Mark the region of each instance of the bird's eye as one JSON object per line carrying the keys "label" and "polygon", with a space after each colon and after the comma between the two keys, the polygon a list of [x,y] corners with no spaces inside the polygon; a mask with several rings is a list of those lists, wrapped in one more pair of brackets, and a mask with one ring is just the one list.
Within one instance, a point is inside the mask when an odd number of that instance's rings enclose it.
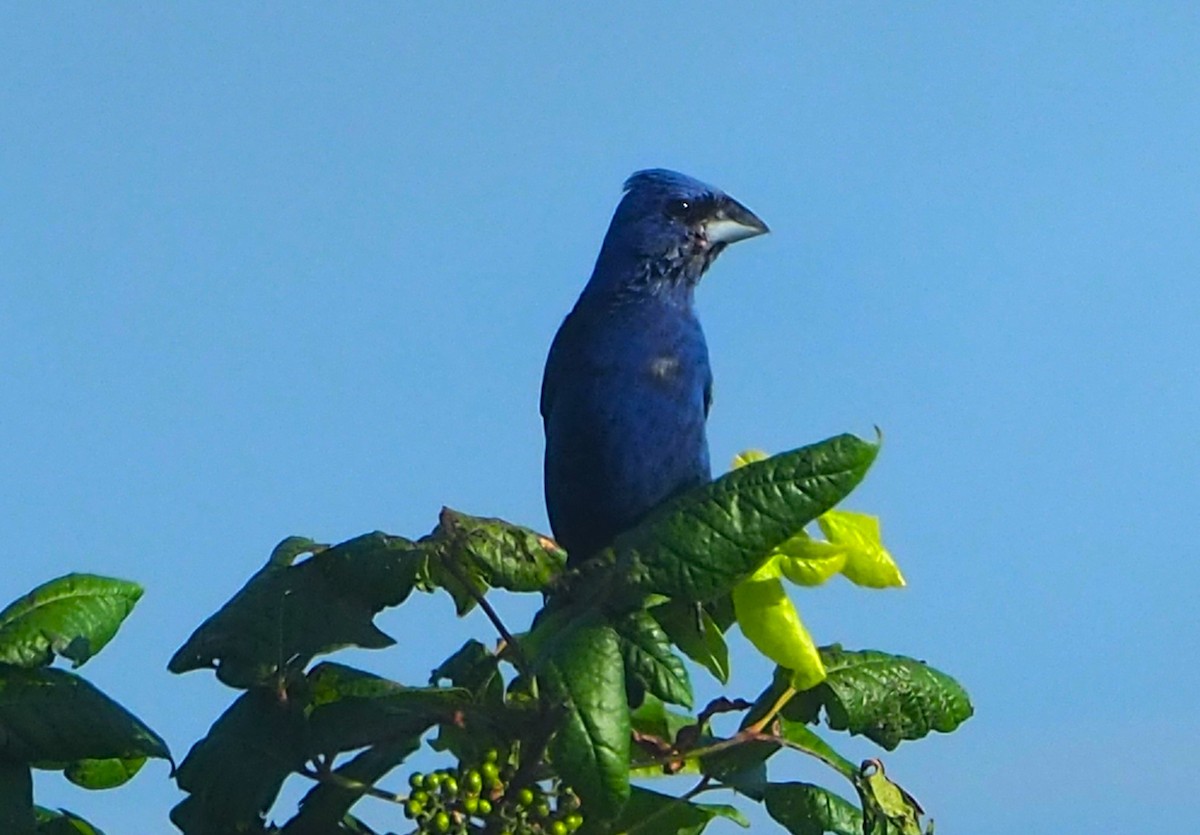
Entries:
{"label": "bird's eye", "polygon": [[666,214],[671,217],[678,219],[683,219],[688,215],[692,208],[692,202],[686,199],[679,199],[669,202],[666,208]]}

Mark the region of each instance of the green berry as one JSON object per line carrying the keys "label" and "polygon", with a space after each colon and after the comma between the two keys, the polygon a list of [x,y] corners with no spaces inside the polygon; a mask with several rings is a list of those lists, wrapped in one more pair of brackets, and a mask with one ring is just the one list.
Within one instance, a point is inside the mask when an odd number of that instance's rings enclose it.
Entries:
{"label": "green berry", "polygon": [[534,811],[538,818],[545,819],[550,817],[550,805],[544,801],[538,803]]}
{"label": "green berry", "polygon": [[424,783],[424,775],[418,771],[410,775],[408,782],[411,788],[418,789],[422,787]]}
{"label": "green berry", "polygon": [[583,816],[576,812],[567,815],[564,821],[569,832],[573,832],[581,827],[583,823]]}
{"label": "green berry", "polygon": [[422,805],[428,803],[430,797],[428,792],[421,790],[417,790],[410,795],[410,799]]}
{"label": "green berry", "polygon": [[468,796],[463,800],[462,805],[464,811],[469,815],[474,815],[477,813],[479,804],[479,798],[472,796]]}
{"label": "green berry", "polygon": [[441,784],[443,777],[442,772],[433,772],[425,776],[424,785],[427,789],[434,790]]}
{"label": "green berry", "polygon": [[483,779],[480,771],[473,769],[464,774],[464,781],[466,790],[468,794],[475,795],[479,794],[482,789],[483,783]]}
{"label": "green berry", "polygon": [[493,761],[487,761],[481,765],[480,772],[485,779],[492,781],[498,780],[500,770],[499,766]]}
{"label": "green berry", "polygon": [[562,820],[555,820],[550,827],[550,831],[552,835],[568,835],[569,829],[566,823]]}
{"label": "green berry", "polygon": [[486,817],[491,813],[493,808],[492,804],[487,798],[479,798],[477,807],[478,815]]}
{"label": "green berry", "polygon": [[409,799],[405,804],[404,811],[405,816],[410,819],[414,819],[419,816],[423,809],[423,804],[413,799]]}
{"label": "green berry", "polygon": [[441,792],[443,796],[450,797],[457,795],[459,788],[456,778],[452,775],[446,774],[441,782]]}
{"label": "green berry", "polygon": [[441,833],[449,832],[451,820],[449,814],[445,810],[437,813],[434,819],[434,825],[437,831]]}
{"label": "green berry", "polygon": [[529,788],[527,787],[520,790],[517,797],[518,804],[523,807],[528,807],[532,805],[534,801],[534,792]]}

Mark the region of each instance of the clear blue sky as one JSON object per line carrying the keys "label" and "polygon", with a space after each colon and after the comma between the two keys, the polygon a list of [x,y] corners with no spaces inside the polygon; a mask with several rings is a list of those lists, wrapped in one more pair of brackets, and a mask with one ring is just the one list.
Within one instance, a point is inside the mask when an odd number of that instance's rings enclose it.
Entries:
{"label": "clear blue sky", "polygon": [[[291,533],[334,542],[376,528],[415,537],[429,530],[441,504],[543,527],[537,390],[548,341],[585,281],[624,177],[637,167],[672,166],[725,188],[770,223],[774,234],[733,248],[706,278],[698,296],[717,378],[709,440],[717,463],[752,445],[778,451],[843,431],[885,430],[885,450],[851,507],[878,513],[910,587],[872,593],[839,584],[796,596],[817,639],[915,654],[954,674],[972,691],[978,715],[958,733],[905,746],[886,762],[950,833],[1079,833],[1182,829],[1192,823],[1200,621],[1195,605],[1200,287],[1200,15],[1193,4],[743,4],[690,2],[667,4],[69,4],[8,4],[0,27],[0,507],[4,544],[3,600],[68,570],[111,574],[143,582],[148,593],[114,644],[83,672],[150,722],[181,758],[233,695],[204,674],[168,675],[168,656]],[[87,795],[50,777],[37,784],[40,801],[79,810],[113,835],[170,831],[165,813],[180,797],[158,763],[120,791]],[[381,619],[402,648],[352,660],[414,683],[483,621],[455,624],[448,601],[431,597]],[[755,693],[766,669],[736,637],[738,690]],[[518,627],[528,607],[506,607]]]}

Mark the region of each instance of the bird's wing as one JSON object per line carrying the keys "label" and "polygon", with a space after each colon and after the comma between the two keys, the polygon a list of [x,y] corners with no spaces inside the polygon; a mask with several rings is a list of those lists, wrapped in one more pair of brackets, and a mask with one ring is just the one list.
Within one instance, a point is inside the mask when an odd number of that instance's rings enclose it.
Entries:
{"label": "bird's wing", "polygon": [[548,421],[554,402],[559,381],[566,372],[565,366],[571,350],[571,345],[575,340],[574,333],[578,328],[577,323],[578,317],[572,312],[564,321],[555,336],[548,355],[544,371],[541,390],[539,410],[544,422]]}

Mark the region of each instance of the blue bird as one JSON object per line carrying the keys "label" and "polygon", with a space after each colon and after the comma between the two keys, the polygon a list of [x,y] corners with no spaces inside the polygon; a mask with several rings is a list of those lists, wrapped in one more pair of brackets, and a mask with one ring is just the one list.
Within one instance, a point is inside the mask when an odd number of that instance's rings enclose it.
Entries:
{"label": "blue bird", "polygon": [[628,179],[586,287],[554,338],[545,367],[540,404],[546,439],[544,470],[546,507],[554,535],[575,565],[609,545],[616,535],[637,523],[649,510],[675,495],[712,480],[705,426],[712,398],[712,376],[705,338],[694,309],[694,291],[703,274],[729,244],[768,232],[767,226],[747,208],[719,190],[677,172],[659,169],[636,172]]}

